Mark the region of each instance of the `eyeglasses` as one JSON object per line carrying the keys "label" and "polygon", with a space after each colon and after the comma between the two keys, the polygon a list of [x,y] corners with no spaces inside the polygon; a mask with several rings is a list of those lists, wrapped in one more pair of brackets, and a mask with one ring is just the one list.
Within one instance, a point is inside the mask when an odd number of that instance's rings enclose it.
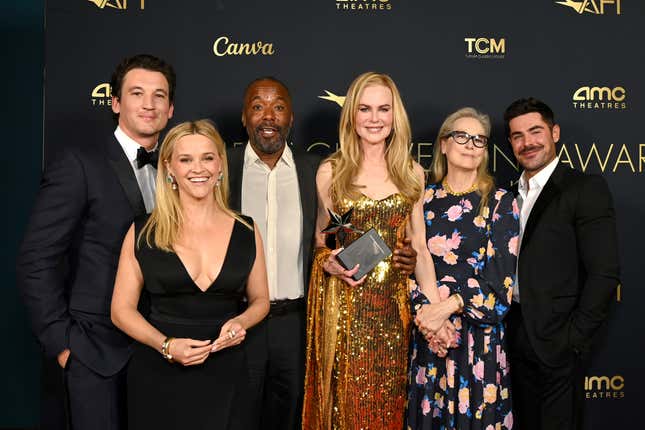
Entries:
{"label": "eyeglasses", "polygon": [[444,136],[445,138],[452,137],[455,142],[459,144],[464,145],[470,140],[472,140],[474,146],[478,148],[483,148],[487,146],[488,141],[488,137],[483,135],[470,135],[469,133],[462,131],[452,131]]}

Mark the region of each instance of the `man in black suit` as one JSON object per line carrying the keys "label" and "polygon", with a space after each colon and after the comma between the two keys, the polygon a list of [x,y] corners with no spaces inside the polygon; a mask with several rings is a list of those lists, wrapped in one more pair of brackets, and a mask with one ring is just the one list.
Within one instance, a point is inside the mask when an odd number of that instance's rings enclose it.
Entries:
{"label": "man in black suit", "polygon": [[154,182],[156,174],[155,148],[160,134],[173,114],[175,74],[171,66],[162,60],[149,55],[138,55],[122,60],[112,76],[112,109],[119,123],[112,137],[91,137],[85,146],[70,147],[48,164],[43,174],[38,195],[18,258],[17,279],[36,335],[44,351],[44,389],[58,378],[63,380],[64,393],[56,391],[53,399],[44,393],[40,428],[107,429],[125,429],[125,367],[130,355],[131,339],[114,327],[110,319],[110,304],[122,239],[135,216],[151,211],[154,205]]}
{"label": "man in black suit", "polygon": [[[268,318],[247,333],[246,344],[252,389],[257,398],[250,401],[250,412],[257,411],[257,428],[272,430],[300,429],[304,376],[306,309],[305,302],[313,256],[313,244],[317,207],[317,199],[315,177],[320,159],[316,156],[290,147],[285,143],[293,123],[292,100],[287,87],[274,77],[263,77],[252,81],[245,90],[242,120],[249,137],[249,144],[228,150],[231,207],[253,217],[263,237],[266,257],[271,306]],[[395,265],[405,272],[411,273],[416,263],[416,254],[407,240],[395,252]]]}
{"label": "man in black suit", "polygon": [[520,248],[512,308],[507,319],[514,413],[518,429],[562,430],[582,428],[583,379],[593,337],[607,317],[610,303],[619,282],[619,269],[614,210],[608,186],[601,176],[584,174],[560,164],[556,152],[556,144],[560,137],[560,127],[555,123],[552,110],[541,101],[531,98],[517,100],[508,107],[504,116],[510,143],[523,172],[518,182],[517,198],[520,209]]}

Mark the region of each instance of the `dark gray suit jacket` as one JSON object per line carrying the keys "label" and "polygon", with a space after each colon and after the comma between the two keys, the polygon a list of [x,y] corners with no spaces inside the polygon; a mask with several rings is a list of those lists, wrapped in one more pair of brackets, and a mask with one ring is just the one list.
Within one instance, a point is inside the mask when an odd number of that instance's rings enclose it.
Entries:
{"label": "dark gray suit jacket", "polygon": [[70,348],[74,357],[99,374],[107,377],[117,373],[125,366],[130,355],[132,340],[113,325],[110,318],[110,305],[122,241],[135,216],[146,213],[143,200],[134,172],[119,142],[113,137],[100,144],[70,148],[50,163],[44,171],[38,195],[17,260],[17,281],[30,317],[33,329],[47,356],[54,357],[66,348]]}

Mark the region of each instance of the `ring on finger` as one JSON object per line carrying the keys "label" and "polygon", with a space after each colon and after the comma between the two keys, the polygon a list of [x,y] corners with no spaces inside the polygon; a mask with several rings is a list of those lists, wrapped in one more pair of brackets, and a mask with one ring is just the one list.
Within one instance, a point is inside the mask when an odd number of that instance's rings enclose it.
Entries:
{"label": "ring on finger", "polygon": [[235,330],[231,330],[233,329],[229,330],[228,331],[228,335],[230,339],[233,339],[236,335],[236,334]]}

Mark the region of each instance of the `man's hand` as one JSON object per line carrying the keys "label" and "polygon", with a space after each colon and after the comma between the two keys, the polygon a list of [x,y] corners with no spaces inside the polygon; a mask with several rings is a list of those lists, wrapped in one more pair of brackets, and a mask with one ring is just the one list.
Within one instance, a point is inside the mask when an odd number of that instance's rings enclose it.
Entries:
{"label": "man's hand", "polygon": [[71,352],[70,349],[65,349],[60,353],[58,354],[57,359],[58,362],[61,368],[65,368]]}
{"label": "man's hand", "polygon": [[411,247],[411,239],[406,238],[401,241],[397,241],[393,257],[394,267],[401,271],[403,274],[409,275],[413,273],[417,262],[417,252]]}

